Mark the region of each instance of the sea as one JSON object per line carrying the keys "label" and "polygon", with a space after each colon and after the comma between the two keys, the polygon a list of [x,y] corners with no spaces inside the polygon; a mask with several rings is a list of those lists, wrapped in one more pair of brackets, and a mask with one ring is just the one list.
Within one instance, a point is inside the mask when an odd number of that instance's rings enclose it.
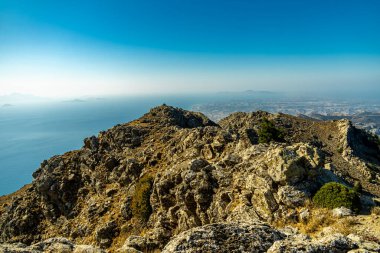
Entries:
{"label": "sea", "polygon": [[56,155],[62,154],[71,150],[80,149],[83,145],[83,139],[88,136],[97,135],[99,131],[106,130],[117,124],[128,122],[139,117],[148,112],[150,108],[164,104],[170,105],[187,109],[191,109],[193,105],[207,101],[209,97],[199,96],[138,96],[136,97],[97,98],[82,100],[83,99],[37,103],[31,103],[0,106],[0,195],[12,193],[24,185],[32,182],[32,174],[39,166],[42,161]]}

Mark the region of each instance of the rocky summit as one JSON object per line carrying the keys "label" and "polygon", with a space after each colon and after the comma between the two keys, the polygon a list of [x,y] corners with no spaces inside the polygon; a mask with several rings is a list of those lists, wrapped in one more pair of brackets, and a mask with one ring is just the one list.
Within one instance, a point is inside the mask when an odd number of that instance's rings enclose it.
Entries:
{"label": "rocky summit", "polygon": [[[202,114],[164,105],[152,109],[140,118],[126,124],[121,124],[99,134],[85,139],[83,148],[50,158],[42,162],[40,167],[33,173],[33,182],[12,194],[0,197],[0,252],[361,252],[380,252],[380,212],[378,207],[380,194],[380,145],[377,137],[352,126],[349,120],[322,121],[266,112],[235,113],[215,123]],[[317,191],[328,182],[336,182],[358,197],[358,210],[342,207],[331,209],[316,204],[314,197]]]}

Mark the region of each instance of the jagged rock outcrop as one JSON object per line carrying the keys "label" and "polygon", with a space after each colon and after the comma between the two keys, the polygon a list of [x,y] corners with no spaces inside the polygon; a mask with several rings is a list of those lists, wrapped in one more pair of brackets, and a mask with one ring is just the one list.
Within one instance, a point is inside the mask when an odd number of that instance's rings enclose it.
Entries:
{"label": "jagged rock outcrop", "polygon": [[[337,181],[350,185],[357,181],[361,182],[367,205],[372,205],[371,198],[380,195],[380,166],[379,147],[371,141],[365,132],[356,129],[344,121],[313,121],[282,114],[271,114],[264,112],[233,114],[216,124],[203,115],[164,105],[153,109],[137,120],[117,126],[85,139],[83,148],[53,157],[43,162],[33,175],[34,181],[22,191],[15,193],[0,204],[0,241],[4,243],[17,243],[34,244],[50,238],[61,237],[68,238],[72,244],[92,244],[111,251],[125,252],[163,250],[177,236],[183,233],[205,234],[220,247],[226,242],[213,240],[210,230],[229,234],[229,223],[248,234],[256,229],[249,225],[238,228],[238,223],[256,224],[260,222],[275,223],[296,222],[307,214],[303,208],[321,185],[329,181]],[[258,129],[263,119],[269,119],[284,132],[284,143],[258,144]]]}

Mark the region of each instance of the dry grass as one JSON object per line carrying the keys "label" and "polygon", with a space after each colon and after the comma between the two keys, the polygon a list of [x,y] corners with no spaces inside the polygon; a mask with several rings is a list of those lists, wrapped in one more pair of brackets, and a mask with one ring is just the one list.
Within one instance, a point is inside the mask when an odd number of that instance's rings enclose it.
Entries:
{"label": "dry grass", "polygon": [[358,222],[357,221],[354,217],[347,217],[339,220],[333,225],[333,229],[336,233],[340,233],[344,235],[348,235],[354,232],[356,226]]}
{"label": "dry grass", "polygon": [[371,214],[374,215],[380,215],[380,206],[376,206],[371,209]]}
{"label": "dry grass", "polygon": [[334,223],[334,217],[332,217],[331,212],[327,209],[313,209],[315,210],[311,210],[310,218],[297,224],[297,226],[300,230],[302,232],[307,234],[311,234],[315,233],[328,226]]}
{"label": "dry grass", "polygon": [[298,228],[300,232],[308,235],[313,236],[322,231],[324,228],[329,227],[336,233],[340,233],[344,235],[347,235],[353,232],[357,223],[355,217],[351,217],[337,218],[333,216],[331,210],[322,208],[315,208],[310,210],[310,218],[304,221],[301,221],[293,225],[294,227]]}

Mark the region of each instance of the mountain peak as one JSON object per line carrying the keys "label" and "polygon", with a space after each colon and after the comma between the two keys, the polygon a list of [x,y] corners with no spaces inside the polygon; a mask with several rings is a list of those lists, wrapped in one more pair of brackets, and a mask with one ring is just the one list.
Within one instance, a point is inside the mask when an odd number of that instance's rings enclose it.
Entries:
{"label": "mountain peak", "polygon": [[168,126],[168,125],[181,127],[182,128],[192,128],[208,126],[216,126],[218,125],[206,117],[206,116],[199,112],[193,112],[189,111],[179,108],[163,104],[163,105],[152,108],[149,112],[138,120],[145,123],[151,123]]}

